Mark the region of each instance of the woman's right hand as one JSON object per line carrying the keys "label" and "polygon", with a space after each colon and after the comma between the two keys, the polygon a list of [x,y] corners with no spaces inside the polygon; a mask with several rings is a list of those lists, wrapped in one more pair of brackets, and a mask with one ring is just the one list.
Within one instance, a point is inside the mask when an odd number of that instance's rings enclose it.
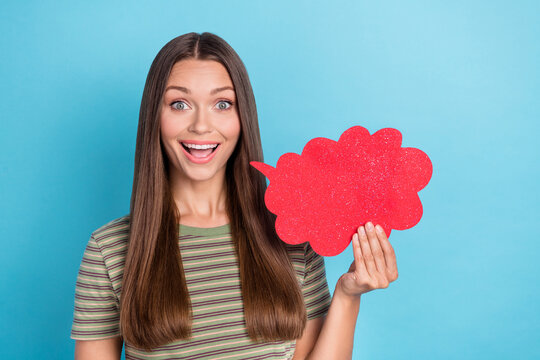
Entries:
{"label": "woman's right hand", "polygon": [[380,225],[374,226],[371,222],[367,222],[365,227],[361,225],[352,238],[354,258],[348,272],[341,276],[338,281],[336,289],[351,297],[355,297],[375,289],[387,288],[389,284],[397,279],[398,275],[395,252],[386,235],[383,229]]}

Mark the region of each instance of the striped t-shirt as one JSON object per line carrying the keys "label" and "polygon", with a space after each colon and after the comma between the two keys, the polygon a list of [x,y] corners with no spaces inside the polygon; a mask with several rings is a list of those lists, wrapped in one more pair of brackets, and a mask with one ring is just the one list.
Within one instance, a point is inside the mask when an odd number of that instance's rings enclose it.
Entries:
{"label": "striped t-shirt", "polygon": [[[242,301],[238,263],[232,240],[229,224],[210,228],[191,227],[179,224],[179,243],[187,285],[192,304],[192,339],[180,340],[156,348],[149,352],[142,351],[125,343],[125,359],[292,359],[297,341],[253,342],[247,334]],[[74,316],[71,332],[71,339],[92,340],[121,336],[119,328],[119,303],[129,228],[129,214],[107,223],[92,233],[84,253],[76,282]],[[297,245],[286,245],[304,297],[308,320],[327,315],[331,300],[326,277],[324,258],[313,251],[308,242]]]}

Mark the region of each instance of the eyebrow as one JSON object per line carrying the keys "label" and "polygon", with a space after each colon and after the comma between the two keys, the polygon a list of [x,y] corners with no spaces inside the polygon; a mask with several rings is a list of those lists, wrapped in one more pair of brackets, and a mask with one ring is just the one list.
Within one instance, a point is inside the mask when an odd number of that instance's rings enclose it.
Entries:
{"label": "eyebrow", "polygon": [[[180,86],[170,85],[172,86],[168,86],[165,91],[167,91],[173,89],[181,91],[188,94],[191,94],[191,91],[185,87],[181,86]],[[234,88],[230,86],[226,86],[222,87],[216,88],[210,91],[211,96],[212,95],[225,90],[229,90],[229,89],[234,91]]]}

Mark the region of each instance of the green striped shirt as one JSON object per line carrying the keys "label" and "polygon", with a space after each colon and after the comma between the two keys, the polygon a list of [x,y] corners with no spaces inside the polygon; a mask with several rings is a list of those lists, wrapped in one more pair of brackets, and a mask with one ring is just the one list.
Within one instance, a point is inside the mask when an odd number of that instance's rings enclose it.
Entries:
{"label": "green striped shirt", "polygon": [[[297,341],[254,342],[247,336],[241,295],[239,270],[229,225],[219,227],[201,228],[179,225],[179,244],[189,293],[191,298],[193,318],[191,339],[176,341],[146,352],[125,344],[126,359],[292,359]],[[71,339],[89,340],[104,339],[121,335],[119,328],[119,303],[129,228],[129,214],[107,223],[92,233],[85,250],[76,282],[74,316],[71,332]],[[308,243],[287,246],[304,298],[308,320],[327,315],[331,299],[326,278],[324,258],[314,252]]]}

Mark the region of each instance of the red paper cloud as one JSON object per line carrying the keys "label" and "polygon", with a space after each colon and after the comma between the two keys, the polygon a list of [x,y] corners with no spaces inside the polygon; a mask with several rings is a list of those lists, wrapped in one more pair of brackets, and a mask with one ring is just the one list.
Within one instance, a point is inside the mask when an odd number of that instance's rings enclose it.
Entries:
{"label": "red paper cloud", "polygon": [[419,222],[423,211],[417,192],[427,185],[432,175],[432,164],[427,155],[417,148],[401,148],[402,133],[392,128],[384,128],[370,135],[367,129],[360,126],[354,126],[343,133],[337,142],[326,138],[314,138],[307,143],[301,154],[286,153],[279,158],[276,168],[260,162],[253,161],[249,163],[271,180],[265,194],[265,202],[268,209],[277,216],[275,227],[280,239],[289,244],[299,244],[308,241],[316,253],[325,256],[334,256],[346,249],[358,227],[369,221],[382,226],[388,237],[392,229],[401,230],[411,228]]}

